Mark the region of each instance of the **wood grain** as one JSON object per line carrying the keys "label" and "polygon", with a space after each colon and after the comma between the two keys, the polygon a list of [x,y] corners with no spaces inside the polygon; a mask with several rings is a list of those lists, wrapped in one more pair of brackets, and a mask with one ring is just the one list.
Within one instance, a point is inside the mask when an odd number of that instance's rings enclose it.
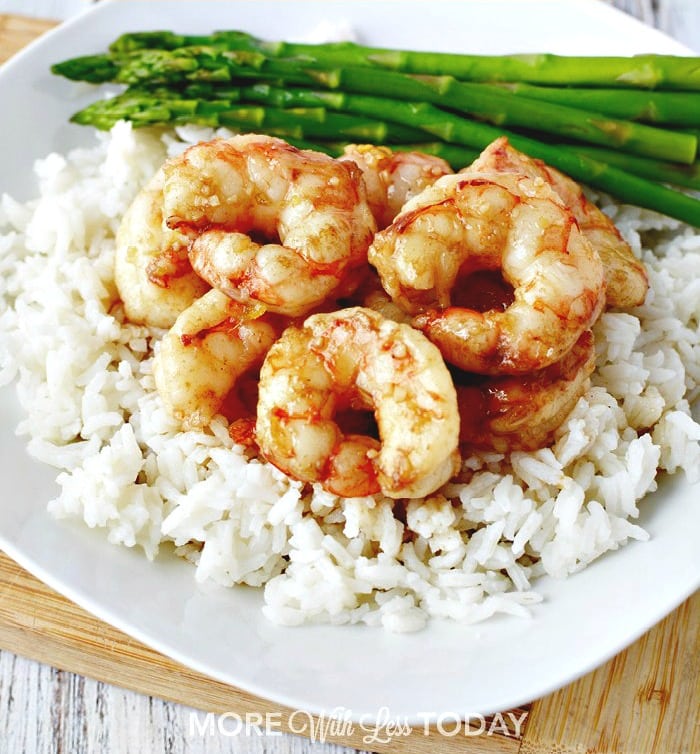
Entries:
{"label": "wood grain", "polygon": [[698,754],[700,748],[700,591],[629,648],[595,671],[574,684],[533,703],[521,754],[540,754],[544,752],[612,754],[616,752],[627,754]]}
{"label": "wood grain", "polygon": [[[483,754],[699,754],[700,745],[700,594],[695,595],[626,651],[577,682],[522,709],[510,711],[518,719],[525,719],[518,735],[497,730],[493,735],[443,737],[434,729],[429,737],[416,730],[409,735],[393,737],[388,743],[372,742],[371,749],[378,752],[467,752]],[[184,704],[205,712],[245,714],[279,713],[280,729],[289,732],[291,711],[191,671],[99,621],[38,581],[5,556],[0,554],[0,648],[47,663],[60,671],[70,671],[146,694]],[[50,21],[0,14],[0,63],[54,24]],[[330,743],[366,749],[365,731],[356,730],[327,739]],[[60,698],[50,703],[61,706]]]}
{"label": "wood grain", "polygon": [[45,19],[39,19],[16,15],[0,15],[0,63],[5,61],[36,38],[55,26],[56,22]]}

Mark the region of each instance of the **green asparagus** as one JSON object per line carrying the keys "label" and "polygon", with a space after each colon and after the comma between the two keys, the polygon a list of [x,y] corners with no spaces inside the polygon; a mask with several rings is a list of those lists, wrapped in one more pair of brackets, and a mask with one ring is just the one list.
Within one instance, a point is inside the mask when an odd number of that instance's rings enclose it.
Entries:
{"label": "green asparagus", "polygon": [[[630,203],[659,211],[700,227],[700,200],[663,184],[698,189],[698,97],[700,70],[696,59],[667,56],[640,56],[636,58],[571,58],[552,56],[476,56],[385,50],[352,44],[301,45],[262,41],[242,32],[232,31],[194,37],[158,32],[125,35],[112,44],[108,54],[69,59],[53,66],[55,74],[96,83],[110,81],[129,85],[121,95],[95,102],[74,116],[74,122],[107,129],[123,118],[138,126],[195,123],[276,134],[295,144],[338,154],[346,142],[390,143],[401,150],[415,146],[446,159],[455,168],[463,167],[498,136],[506,135],[514,147],[544,161],[580,181]],[[685,88],[686,92],[632,91],[632,87]],[[674,128],[645,125],[644,121],[672,122]]]}
{"label": "green asparagus", "polygon": [[[376,117],[383,109],[381,101],[375,98],[347,95],[337,92],[314,91],[293,87],[285,89],[273,87],[267,84],[256,84],[242,87],[234,90],[242,100],[281,107],[310,107],[321,106],[332,109],[348,110]],[[614,150],[596,148],[575,144],[559,144],[558,149],[587,156],[602,162],[607,162],[636,175],[650,179],[696,189],[700,189],[700,173],[697,163],[690,165],[665,162],[638,157]],[[452,165],[454,161],[461,162],[461,168],[470,161],[453,152],[451,159],[445,157]],[[469,153],[475,157],[480,146],[472,144],[473,148]],[[435,146],[432,151],[424,147],[423,151],[430,151],[435,154]],[[462,150],[463,148],[450,145],[454,149]],[[511,140],[518,137],[511,133]]]}
{"label": "green asparagus", "polygon": [[651,180],[700,191],[700,161],[688,165],[658,161],[601,148],[577,145],[575,149],[577,153],[608,164],[613,165],[636,175]]}
{"label": "green asparagus", "polygon": [[[559,169],[581,182],[615,195],[623,201],[659,211],[700,227],[700,201],[580,153],[571,145],[549,144],[444,111],[428,103],[417,103],[332,91],[292,88],[280,90],[265,84],[240,88],[241,104],[221,100],[201,116],[188,105],[189,113],[175,121],[228,126],[238,130],[248,128],[300,139],[336,139],[344,137],[381,143],[390,140],[391,123],[405,128],[403,141],[416,141],[416,133],[424,140],[429,135],[449,144],[480,151],[500,135],[507,135],[514,147]],[[98,101],[75,117],[76,122],[109,127],[109,120],[100,120],[100,113],[106,110],[115,122],[113,108],[117,99]],[[158,101],[149,90],[141,90],[145,99],[135,122],[145,124],[145,114],[164,114],[169,106],[168,97]],[[138,92],[127,90],[133,107],[138,105]],[[123,108],[117,106],[117,112],[123,116]],[[341,118],[342,128],[333,118]],[[168,123],[168,119],[151,123]],[[340,112],[327,112],[336,107]]]}
{"label": "green asparagus", "polygon": [[[115,59],[120,69],[114,79],[127,83],[159,82],[180,84],[184,81],[228,81],[239,77],[266,76],[292,83],[314,84],[347,92],[383,96],[390,91],[393,98],[430,103],[473,116],[500,126],[519,129],[537,122],[539,131],[592,144],[618,148],[647,157],[690,164],[696,159],[698,140],[691,134],[664,130],[631,121],[624,121],[560,104],[514,96],[499,88],[460,82],[451,76],[419,77],[391,71],[375,70],[360,67],[316,68],[308,61],[269,59],[247,51],[221,52],[212,47],[192,47],[175,50],[140,50]],[[55,66],[54,70],[68,76],[66,63]]]}
{"label": "green asparagus", "polygon": [[625,90],[606,88],[558,87],[533,85],[520,82],[502,83],[504,84],[482,85],[498,87],[514,95],[602,113],[620,119],[675,126],[694,127],[700,126],[700,96],[690,96],[687,92],[675,91]]}
{"label": "green asparagus", "polygon": [[524,82],[549,85],[700,90],[700,68],[697,57],[648,54],[628,57],[587,57],[544,54],[500,55],[475,55],[402,50],[365,46],[350,42],[306,44],[262,40],[241,31],[223,31],[201,36],[179,35],[164,31],[128,34],[121,36],[111,47],[111,51],[118,54],[146,49],[172,50],[190,46],[210,46],[221,51],[232,50],[257,51],[269,56],[285,58],[301,57],[335,67],[364,66],[379,67],[411,73],[435,75],[450,75],[463,80],[489,82]]}
{"label": "green asparagus", "polygon": [[300,139],[334,139],[343,138],[357,141],[393,144],[413,141],[423,136],[422,131],[405,125],[365,116],[331,111],[321,106],[280,108],[257,106],[251,102],[238,104],[234,99],[211,102],[194,100],[180,101],[172,97],[154,98],[151,92],[130,91],[123,96],[97,101],[72,116],[71,121],[81,125],[90,125],[102,130],[109,130],[120,120],[130,120],[136,127],[145,126],[191,124],[215,127],[228,127],[235,130],[263,130],[271,134]]}

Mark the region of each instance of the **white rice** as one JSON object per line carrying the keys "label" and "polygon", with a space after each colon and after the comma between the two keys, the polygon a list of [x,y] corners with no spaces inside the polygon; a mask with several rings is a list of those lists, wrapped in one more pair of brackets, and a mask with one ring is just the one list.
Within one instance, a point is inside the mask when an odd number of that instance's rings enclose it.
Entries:
{"label": "white rice", "polygon": [[689,409],[700,393],[700,234],[669,218],[599,198],[650,271],[651,289],[646,304],[630,312],[605,312],[596,328],[598,367],[591,385],[559,431],[553,447],[530,453],[473,455],[465,460],[469,483],[451,484],[427,500],[396,504],[384,498],[339,499],[320,489],[309,491],[268,464],[248,459],[243,449],[232,445],[224,420],[215,420],[206,432],[182,432],[163,410],[151,374],[152,349],[161,332],[125,323],[112,280],[114,235],[124,210],[165,157],[210,133],[192,128],[161,136],[119,124],[92,147],[38,161],[39,197],[23,205],[4,195],[0,201],[0,384],[16,380],[19,399],[26,415],[19,428],[33,456],[59,469],[60,495],[48,505],[54,517],[80,517],[88,526],[104,528],[110,543],[141,548],[151,560],[166,541],[193,564],[195,579],[227,585],[247,584],[264,589],[264,613],[279,624],[363,622],[393,631],[417,631],[434,615],[472,623],[501,612],[527,616],[528,605],[539,601],[536,579],[544,573],[563,578],[631,539],[645,540],[649,535],[635,523],[640,499],[657,487],[657,473],[683,471],[692,482],[700,475],[700,429]]}

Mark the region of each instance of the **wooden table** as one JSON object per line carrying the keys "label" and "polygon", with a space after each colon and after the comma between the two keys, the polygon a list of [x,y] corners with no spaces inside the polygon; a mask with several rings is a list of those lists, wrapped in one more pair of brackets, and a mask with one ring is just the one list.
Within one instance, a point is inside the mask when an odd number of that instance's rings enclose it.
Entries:
{"label": "wooden table", "polygon": [[[253,752],[334,754],[359,748],[385,752],[455,752],[543,754],[547,752],[605,754],[698,754],[700,748],[700,593],[693,597],[626,651],[576,683],[523,708],[486,720],[480,735],[444,736],[435,730],[392,737],[388,743],[368,742],[364,730],[346,728],[320,742],[287,733],[291,729],[319,739],[319,731],[301,731],[289,711],[189,671],[83,612],[0,553],[0,754],[59,751],[74,754],[97,751],[124,754],[161,751],[179,753]],[[35,14],[36,18],[0,15],[0,62],[54,24],[41,18],[61,18],[87,4],[87,0],[0,0],[0,10]],[[668,32],[700,51],[700,27],[697,0],[616,0],[613,4]],[[242,722],[259,715],[273,723],[270,735],[238,732]],[[519,721],[506,732],[501,722]]]}

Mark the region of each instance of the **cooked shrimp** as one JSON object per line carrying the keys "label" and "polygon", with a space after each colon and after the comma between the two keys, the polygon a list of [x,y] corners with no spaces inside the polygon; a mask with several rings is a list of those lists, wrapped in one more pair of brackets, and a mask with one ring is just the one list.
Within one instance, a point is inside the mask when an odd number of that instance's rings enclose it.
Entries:
{"label": "cooked shrimp", "polygon": [[460,414],[460,442],[468,447],[506,452],[517,450],[535,450],[551,444],[555,433],[584,391],[595,366],[595,352],[592,332],[587,330],[562,360],[540,370],[524,375],[487,377],[463,374],[454,375]]}
{"label": "cooked shrimp", "polygon": [[390,296],[380,286],[364,292],[362,305],[377,312],[386,318],[402,324],[410,325],[412,320],[411,316],[394,303]]}
{"label": "cooked shrimp", "polygon": [[575,216],[581,230],[601,258],[605,271],[607,304],[612,307],[631,307],[643,304],[648,288],[648,277],[643,263],[637,259],[611,219],[586,197],[582,189],[575,181],[553,168],[514,149],[505,137],[501,137],[488,146],[471,166],[464,170],[469,173],[480,172],[509,172],[527,175],[532,178],[542,178],[550,184]]}
{"label": "cooked shrimp", "polygon": [[368,263],[362,282],[352,294],[341,302],[340,308],[359,306],[371,309],[386,318],[402,324],[411,325],[412,316],[396,305],[382,286],[381,281],[375,270]]}
{"label": "cooked shrimp", "polygon": [[390,224],[405,202],[436,181],[439,177],[453,173],[449,164],[441,158],[415,151],[395,152],[387,147],[364,144],[346,146],[339,160],[344,161],[351,160],[360,167],[367,189],[368,202],[380,229]]}
{"label": "cooked shrimp", "polygon": [[342,163],[322,153],[298,150],[277,138],[252,134],[196,144],[165,165],[164,210],[168,227],[185,233],[193,240],[188,254],[193,267],[203,279],[239,302],[260,302],[270,311],[293,316],[303,315],[343,286],[356,268],[366,262],[366,251],[376,227],[366,199],[364,186],[359,169],[351,162]]}
{"label": "cooked shrimp", "polygon": [[[310,315],[300,327],[289,327],[269,351],[261,368],[256,429],[257,441],[264,456],[283,471],[304,482],[317,482],[334,494],[353,497],[381,493],[392,498],[425,496],[441,486],[456,472],[459,464],[458,443],[459,422],[454,385],[438,350],[419,331],[383,318],[378,312],[357,306],[336,312]],[[368,435],[345,434],[335,419],[346,408],[374,411],[379,439]]]}
{"label": "cooked shrimp", "polygon": [[[467,371],[489,374],[518,374],[540,369],[560,360],[596,319],[604,303],[605,286],[601,261],[579,230],[575,220],[552,189],[544,181],[507,173],[446,175],[406,204],[392,225],[377,234],[369,252],[369,260],[377,268],[384,288],[402,308],[416,315],[413,322],[440,348],[446,360]],[[479,312],[466,301],[454,306],[453,290],[463,276],[479,270],[500,270],[506,283],[514,288],[510,305]]]}
{"label": "cooked shrimp", "polygon": [[249,311],[215,289],[211,289],[179,315],[174,325],[162,339],[154,357],[153,371],[157,389],[168,413],[182,423],[184,429],[200,428],[207,425],[216,414],[222,411],[224,403],[239,379],[249,370],[260,365],[266,353],[277,337],[279,330],[270,315],[255,316],[261,312]]}
{"label": "cooked shrimp", "polygon": [[125,214],[117,234],[114,272],[117,289],[124,306],[126,316],[131,322],[159,327],[171,327],[178,315],[207,290],[210,286],[193,272],[187,256],[188,239],[177,232],[166,227],[163,221],[163,173],[161,169],[137,196]]}

